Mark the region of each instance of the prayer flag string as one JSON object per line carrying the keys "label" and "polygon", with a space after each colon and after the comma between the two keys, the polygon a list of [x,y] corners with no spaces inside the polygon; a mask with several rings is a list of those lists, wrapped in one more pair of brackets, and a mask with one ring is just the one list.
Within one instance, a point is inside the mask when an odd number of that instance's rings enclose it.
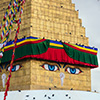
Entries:
{"label": "prayer flag string", "polygon": [[[23,12],[23,5],[25,3],[25,0],[14,0],[14,3],[13,3],[13,8],[12,8],[11,12],[13,14],[13,17],[12,17],[13,19],[11,20],[10,25],[11,27],[13,27],[11,26],[12,25],[12,23],[16,23],[17,24],[17,30],[16,31],[15,39],[14,39],[14,48],[13,48],[13,54],[12,54],[12,58],[10,63],[10,73],[9,72],[8,79],[7,78],[6,89],[4,94],[4,100],[6,100],[7,93],[9,91],[9,86],[10,86],[11,71],[13,67],[14,58],[15,58],[16,41],[17,41],[18,33],[19,33],[20,25],[21,24],[21,16]],[[6,33],[6,38],[4,38],[4,40],[3,40],[3,48],[5,45],[4,45],[4,41],[6,41],[7,42],[8,37],[7,36],[9,36],[9,32]],[[20,12],[19,19],[18,19],[16,21],[15,16],[16,16],[17,12]],[[7,21],[5,26],[7,26],[8,25],[8,22]],[[10,4],[12,3],[10,2],[9,6],[8,7],[10,9]],[[4,31],[2,36],[4,36]],[[6,16],[3,18],[6,19]],[[13,9],[13,8],[17,8],[17,9]],[[11,31],[11,28],[10,28],[10,31]],[[9,18],[11,18],[11,16]],[[11,0],[12,1],[12,0]],[[15,13],[14,13],[15,12]],[[7,14],[6,14],[7,15]],[[6,43],[5,44],[6,44]]]}
{"label": "prayer flag string", "polygon": [[[12,0],[11,0],[9,4],[3,19],[3,22],[1,24],[0,29],[2,29],[2,31],[0,39],[0,58],[2,58],[3,57],[4,47],[6,44],[8,40],[10,33],[11,35],[11,31],[13,28],[13,27],[14,22],[16,25],[16,22],[13,21],[18,18],[17,17],[17,15],[19,11],[21,15],[22,13],[23,8],[21,8],[22,4],[26,1],[24,0],[14,0],[14,2],[12,5]],[[9,9],[10,11],[8,14]],[[11,11],[10,9],[11,7]]]}

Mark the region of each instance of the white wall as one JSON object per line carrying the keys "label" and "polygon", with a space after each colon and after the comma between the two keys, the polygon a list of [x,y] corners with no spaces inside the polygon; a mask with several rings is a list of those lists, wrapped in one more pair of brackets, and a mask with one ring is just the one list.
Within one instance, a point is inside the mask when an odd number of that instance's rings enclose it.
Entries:
{"label": "white wall", "polygon": [[[12,91],[8,92],[8,95],[6,100],[100,100],[100,95],[99,93],[95,93],[83,91],[75,91],[71,90],[73,91],[58,90],[31,90],[29,91],[22,91],[20,92],[16,91]],[[3,100],[4,92],[0,92],[0,100]]]}

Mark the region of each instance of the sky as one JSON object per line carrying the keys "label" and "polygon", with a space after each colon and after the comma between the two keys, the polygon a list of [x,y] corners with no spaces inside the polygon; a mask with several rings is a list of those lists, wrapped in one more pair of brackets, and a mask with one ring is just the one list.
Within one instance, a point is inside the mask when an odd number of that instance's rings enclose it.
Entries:
{"label": "sky", "polygon": [[[98,48],[98,55],[97,53],[98,57],[98,62],[100,66],[100,0],[72,0],[73,3],[75,3],[75,9],[78,10],[79,10],[79,18],[83,19],[82,20],[82,27],[83,25],[86,29],[86,37],[89,37],[89,45],[92,47],[93,46],[97,48]],[[91,70],[91,77],[92,91],[97,90],[95,91],[100,92],[100,67],[96,68]]]}

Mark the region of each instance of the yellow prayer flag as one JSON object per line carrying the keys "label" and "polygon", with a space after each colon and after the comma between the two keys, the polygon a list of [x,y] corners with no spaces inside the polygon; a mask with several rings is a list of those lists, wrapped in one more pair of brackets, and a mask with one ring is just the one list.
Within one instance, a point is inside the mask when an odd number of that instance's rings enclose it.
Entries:
{"label": "yellow prayer flag", "polygon": [[4,33],[5,35],[5,31],[6,31],[4,27],[3,31],[4,29]]}

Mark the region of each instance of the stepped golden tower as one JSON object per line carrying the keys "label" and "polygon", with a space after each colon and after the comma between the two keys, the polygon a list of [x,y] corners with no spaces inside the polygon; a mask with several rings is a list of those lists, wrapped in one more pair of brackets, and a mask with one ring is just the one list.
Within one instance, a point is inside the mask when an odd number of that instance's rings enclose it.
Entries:
{"label": "stepped golden tower", "polygon": [[[55,41],[60,41],[73,44],[79,44],[87,46],[89,46],[88,37],[86,37],[85,33],[85,29],[82,25],[82,21],[78,16],[78,11],[75,11],[75,4],[73,4],[71,0],[26,0],[26,2],[24,6],[24,9],[23,14],[21,19],[22,19],[20,30],[18,37],[18,39],[20,39],[24,37],[28,37],[30,36],[34,37],[43,38]],[[30,58],[26,58],[14,62],[14,65],[20,65],[21,67],[18,71],[12,72],[12,76],[10,84],[10,90],[38,90],[42,89],[67,90],[73,89],[74,90],[86,90],[90,91],[91,89],[91,68],[88,66],[84,66],[67,63],[66,64],[62,62],[60,62],[52,61],[42,59]],[[4,1],[0,1],[0,22],[2,21],[5,10],[10,1],[11,0],[2,0]],[[73,72],[73,68],[77,68],[81,73],[76,75],[65,72],[66,68],[70,68],[71,67]],[[0,72],[1,77],[4,72],[7,76],[9,72],[10,71],[7,71],[8,66],[9,68],[9,63],[3,62],[5,63],[1,63],[1,66],[5,67],[6,66],[7,68],[2,70],[2,72]],[[51,71],[45,70],[44,67],[47,68],[47,66],[60,66],[59,69],[61,70]],[[16,27],[15,25],[10,35],[9,40],[13,40],[15,36],[15,32],[14,28]],[[2,78],[0,78],[0,91],[4,90],[6,89],[2,87]],[[64,76],[62,81],[61,76],[62,74],[59,73],[64,73]],[[69,70],[70,69],[66,70],[69,71]]]}

